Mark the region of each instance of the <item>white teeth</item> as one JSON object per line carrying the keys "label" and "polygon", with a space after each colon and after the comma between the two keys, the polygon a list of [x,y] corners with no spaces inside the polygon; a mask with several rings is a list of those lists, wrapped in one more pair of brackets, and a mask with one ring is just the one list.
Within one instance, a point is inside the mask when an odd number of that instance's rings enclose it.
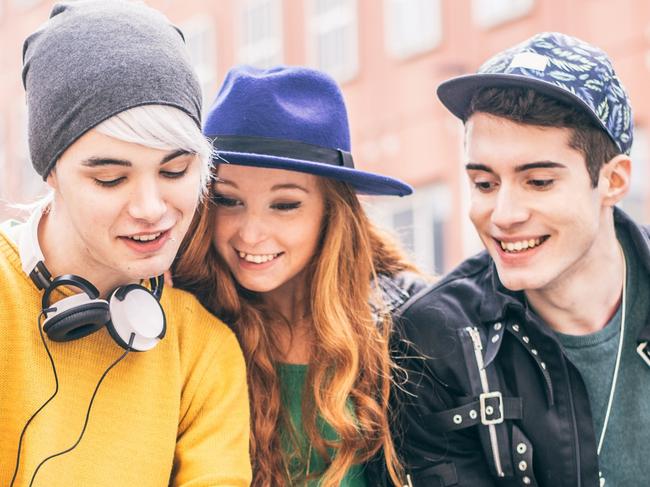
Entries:
{"label": "white teeth", "polygon": [[146,235],[140,235],[129,237],[134,240],[145,242],[154,240],[160,236],[162,232],[158,232],[158,233]]}
{"label": "white teeth", "polygon": [[537,238],[535,239],[523,240],[519,241],[509,242],[499,241],[502,249],[508,252],[519,252],[534,248],[542,243],[542,238]]}
{"label": "white teeth", "polygon": [[239,250],[238,253],[239,257],[249,262],[259,264],[267,262],[272,260],[281,254],[277,253],[278,254],[248,254]]}

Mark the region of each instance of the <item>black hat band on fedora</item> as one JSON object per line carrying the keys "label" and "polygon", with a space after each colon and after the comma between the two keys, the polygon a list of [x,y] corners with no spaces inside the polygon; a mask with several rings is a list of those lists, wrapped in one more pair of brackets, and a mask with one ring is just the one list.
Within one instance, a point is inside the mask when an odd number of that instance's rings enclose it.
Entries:
{"label": "black hat band on fedora", "polygon": [[217,153],[224,152],[252,153],[284,158],[309,161],[354,169],[354,163],[351,153],[340,149],[333,149],[293,140],[254,136],[223,135],[210,137]]}

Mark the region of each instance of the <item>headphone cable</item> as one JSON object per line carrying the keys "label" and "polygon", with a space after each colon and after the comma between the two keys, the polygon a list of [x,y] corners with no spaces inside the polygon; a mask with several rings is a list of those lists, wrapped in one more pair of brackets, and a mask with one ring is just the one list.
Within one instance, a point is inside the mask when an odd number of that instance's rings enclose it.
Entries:
{"label": "headphone cable", "polygon": [[76,448],[81,441],[85,433],[88,424],[92,406],[100,386],[110,371],[112,369],[120,362],[132,351],[132,347],[135,337],[135,333],[132,333],[130,337],[127,350],[111,364],[109,365],[100,378],[96,386],[89,403],[82,430],[76,442],[70,447],[47,457],[41,461],[34,471],[28,487],[32,487],[33,483],[38,472],[43,465],[48,461],[58,456],[66,454]]}
{"label": "headphone cable", "polygon": [[58,394],[59,388],[59,383],[56,368],[51,353],[44,337],[41,321],[44,316],[49,312],[55,310],[55,308],[47,308],[49,309],[42,310],[38,318],[38,327],[41,339],[47,353],[52,368],[55,381],[55,389],[53,393],[32,415],[25,424],[21,432],[18,444],[18,448],[14,472],[11,480],[10,487],[13,487],[19,468],[22,443],[27,429],[30,424],[34,419],[54,398]]}

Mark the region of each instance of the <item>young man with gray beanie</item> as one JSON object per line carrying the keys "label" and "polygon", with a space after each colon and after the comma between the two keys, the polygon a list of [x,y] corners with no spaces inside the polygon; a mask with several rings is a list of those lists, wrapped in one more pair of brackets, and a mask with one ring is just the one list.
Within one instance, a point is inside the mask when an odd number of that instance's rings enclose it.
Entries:
{"label": "young man with gray beanie", "polygon": [[465,123],[464,164],[471,188],[470,217],[487,251],[465,261],[449,275],[405,305],[399,320],[402,335],[400,364],[408,372],[408,382],[400,390],[399,429],[402,455],[413,486],[514,487],[645,486],[650,475],[650,402],[647,397],[650,380],[650,228],[638,225],[616,206],[629,189],[631,168],[632,117],[629,99],[605,52],[577,38],[558,33],[541,33],[492,57],[476,73],[447,80],[437,90],[442,103]]}
{"label": "young man with gray beanie", "polygon": [[52,190],[25,223],[7,222],[0,227],[0,463],[0,485],[95,486],[246,486],[250,483],[248,398],[243,358],[234,333],[199,305],[193,296],[172,288],[163,289],[163,273],[169,268],[201,198],[209,172],[210,146],[200,133],[200,88],[189,62],[182,34],[160,13],[140,3],[118,0],[83,0],[56,4],[48,21],[25,41],[23,78],[28,102],[30,154],[34,168]]}

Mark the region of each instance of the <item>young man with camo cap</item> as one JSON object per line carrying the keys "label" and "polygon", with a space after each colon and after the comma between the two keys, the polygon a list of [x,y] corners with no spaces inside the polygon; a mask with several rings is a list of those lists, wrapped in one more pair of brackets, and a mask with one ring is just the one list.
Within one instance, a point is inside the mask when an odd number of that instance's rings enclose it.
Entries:
{"label": "young man with camo cap", "polygon": [[400,318],[400,364],[409,372],[397,414],[402,456],[413,486],[525,486],[556,487],[631,486],[644,484],[650,473],[650,404],[647,393],[650,382],[650,362],[647,345],[650,333],[650,233],[615,206],[628,191],[631,171],[632,116],[628,97],[605,52],[576,38],[558,33],[542,33],[491,58],[476,73],[447,80],[437,90],[442,103],[465,124],[464,162],[471,189],[470,217],[487,251],[465,261],[449,275],[405,305]]}

